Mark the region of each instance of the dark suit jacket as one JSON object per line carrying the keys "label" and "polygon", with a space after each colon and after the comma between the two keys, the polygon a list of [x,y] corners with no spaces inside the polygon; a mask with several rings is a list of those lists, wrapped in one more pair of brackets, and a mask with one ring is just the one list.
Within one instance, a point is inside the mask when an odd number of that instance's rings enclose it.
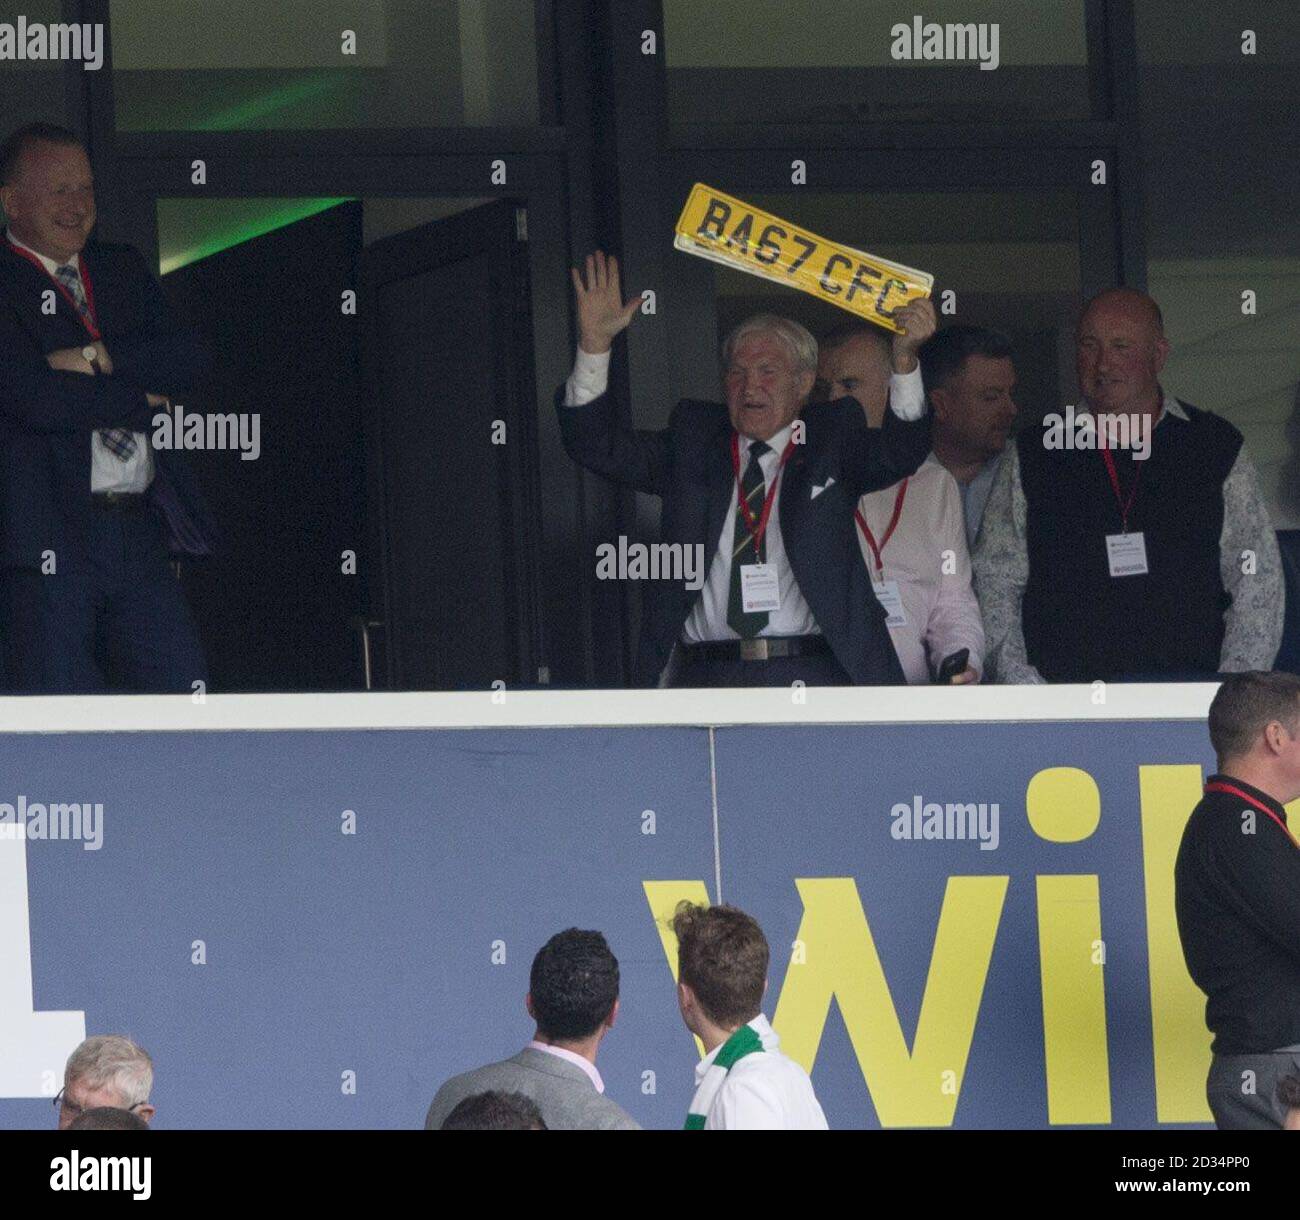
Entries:
{"label": "dark suit jacket", "polygon": [[[784,548],[801,592],[838,661],[857,685],[905,682],[887,627],[885,612],[875,596],[854,533],[853,512],[862,493],[890,485],[916,471],[930,450],[930,417],[907,423],[887,409],[881,430],[868,429],[861,406],[849,398],[825,404],[811,404],[804,408],[805,442],[796,446],[782,473],[778,508]],[[661,541],[687,545],[702,544],[706,574],[713,559],[736,487],[730,449],[732,429],[726,407],[719,403],[684,400],[675,407],[666,430],[633,430],[618,422],[616,404],[608,392],[585,406],[565,407],[562,386],[556,399],[566,451],[581,465],[622,485],[663,498]],[[654,686],[700,593],[680,581],[648,581],[635,677],[639,685]]]}
{"label": "dark suit jacket", "polygon": [[[142,257],[130,247],[89,242],[81,256],[89,271],[99,328],[115,369],[110,377],[51,370],[44,355],[55,349],[84,346],[91,340],[73,306],[57,291],[53,315],[42,311],[43,294],[54,286],[47,274],[0,239],[0,566],[39,567],[43,551],[83,546],[90,522],[91,433],[99,428],[122,427],[152,435],[155,410],[146,403],[145,391],[175,396],[193,387],[206,360],[196,335],[178,325]],[[149,494],[164,517],[173,551],[204,555],[215,543],[215,528],[181,451],[154,449],[155,478]]]}

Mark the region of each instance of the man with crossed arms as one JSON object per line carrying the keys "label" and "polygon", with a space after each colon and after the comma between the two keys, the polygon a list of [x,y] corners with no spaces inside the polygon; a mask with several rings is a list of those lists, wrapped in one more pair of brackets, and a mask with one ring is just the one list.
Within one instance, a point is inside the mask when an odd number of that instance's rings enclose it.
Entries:
{"label": "man with crossed arms", "polygon": [[24,692],[89,693],[111,688],[150,693],[189,692],[207,679],[206,664],[189,607],[169,564],[173,554],[206,555],[215,543],[215,527],[183,451],[155,447],[151,434],[156,410],[168,408],[168,396],[196,384],[206,360],[195,332],[178,322],[141,256],[130,248],[91,240],[97,216],[91,161],[73,132],[46,124],[21,127],[0,146],[0,198],[8,223],[0,245],[0,577],[5,685]]}

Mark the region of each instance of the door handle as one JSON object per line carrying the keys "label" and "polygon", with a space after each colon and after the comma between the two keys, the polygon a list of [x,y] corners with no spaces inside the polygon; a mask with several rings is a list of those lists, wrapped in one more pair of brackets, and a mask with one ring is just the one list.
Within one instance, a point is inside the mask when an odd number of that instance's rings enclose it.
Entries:
{"label": "door handle", "polygon": [[369,691],[373,690],[373,661],[371,631],[382,627],[382,621],[368,619],[364,616],[359,615],[353,617],[353,626],[357,630],[361,654],[365,690]]}

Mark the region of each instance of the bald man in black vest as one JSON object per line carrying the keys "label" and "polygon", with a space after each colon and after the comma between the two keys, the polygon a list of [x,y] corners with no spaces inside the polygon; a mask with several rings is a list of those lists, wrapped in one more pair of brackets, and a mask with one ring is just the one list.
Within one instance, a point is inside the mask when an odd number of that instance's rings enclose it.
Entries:
{"label": "bald man in black vest", "polygon": [[1186,403],[1162,388],[1159,378],[1170,350],[1158,305],[1144,293],[1124,288],[1101,293],[1086,306],[1076,334],[1076,365],[1082,401],[1022,430],[1002,461],[986,510],[973,562],[993,679],[1002,683],[1071,682],[1133,678],[1177,680],[1272,667],[1282,638],[1283,598],[1280,554],[1257,476],[1238,429],[1220,416]]}

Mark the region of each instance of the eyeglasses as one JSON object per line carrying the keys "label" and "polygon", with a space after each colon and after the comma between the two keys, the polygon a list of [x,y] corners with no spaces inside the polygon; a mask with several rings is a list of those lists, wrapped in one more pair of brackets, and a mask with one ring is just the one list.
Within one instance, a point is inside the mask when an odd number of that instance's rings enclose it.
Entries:
{"label": "eyeglasses", "polygon": [[[61,1112],[65,1111],[74,1119],[84,1113],[86,1108],[72,1101],[65,1096],[66,1090],[66,1085],[52,1098],[52,1104],[56,1111]],[[140,1107],[148,1103],[138,1102],[129,1107],[122,1107],[133,1113]]]}

